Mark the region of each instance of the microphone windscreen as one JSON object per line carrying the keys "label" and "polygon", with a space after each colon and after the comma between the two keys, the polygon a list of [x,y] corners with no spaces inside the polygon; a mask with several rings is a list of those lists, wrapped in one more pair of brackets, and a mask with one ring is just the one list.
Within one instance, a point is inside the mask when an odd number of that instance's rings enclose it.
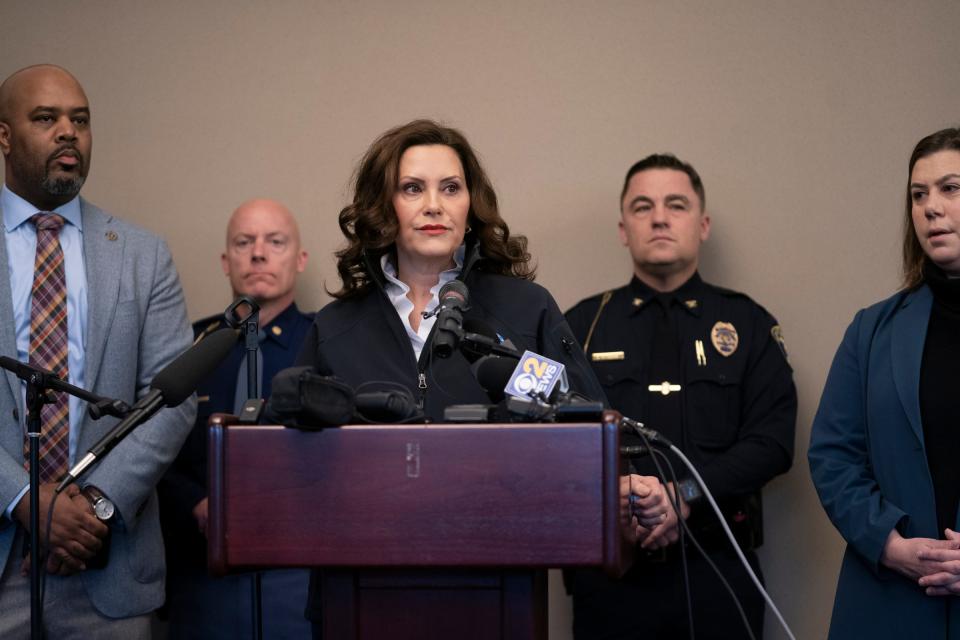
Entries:
{"label": "microphone windscreen", "polygon": [[404,421],[416,415],[418,409],[416,401],[412,393],[406,387],[397,387],[387,391],[361,392],[356,393],[355,399],[357,412],[364,418],[370,421],[383,423]]}
{"label": "microphone windscreen", "polygon": [[186,400],[226,357],[239,339],[240,333],[237,329],[224,328],[212,333],[185,351],[156,375],[150,386],[161,392],[166,407],[174,407]]}
{"label": "microphone windscreen", "polygon": [[465,306],[468,298],[468,288],[462,281],[454,279],[442,286],[438,295],[441,304],[447,303],[452,303],[456,306]]}
{"label": "microphone windscreen", "polygon": [[519,363],[519,359],[488,355],[476,361],[471,368],[480,386],[485,390],[492,401],[499,402],[504,399],[504,389],[511,376]]}
{"label": "microphone windscreen", "polygon": [[349,385],[332,376],[322,376],[314,372],[311,366],[300,366],[283,369],[273,378],[271,395],[266,408],[266,420],[290,427],[312,430],[333,426],[340,426],[352,423],[355,412],[354,391]]}

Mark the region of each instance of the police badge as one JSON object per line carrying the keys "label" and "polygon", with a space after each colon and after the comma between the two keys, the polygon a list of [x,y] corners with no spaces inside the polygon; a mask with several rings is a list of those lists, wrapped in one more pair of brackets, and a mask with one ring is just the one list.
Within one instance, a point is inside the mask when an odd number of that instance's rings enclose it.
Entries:
{"label": "police badge", "polygon": [[738,346],[739,340],[737,332],[735,328],[731,323],[719,321],[714,324],[711,333],[711,341],[716,350],[722,355],[726,357],[732,355],[736,350]]}

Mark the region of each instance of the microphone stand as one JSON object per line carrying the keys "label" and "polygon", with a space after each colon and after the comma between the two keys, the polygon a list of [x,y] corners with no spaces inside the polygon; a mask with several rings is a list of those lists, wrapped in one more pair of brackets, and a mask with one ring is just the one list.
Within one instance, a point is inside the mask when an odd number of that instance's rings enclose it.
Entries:
{"label": "microphone stand", "polygon": [[[259,348],[259,305],[251,299],[245,296],[240,298],[226,310],[227,323],[236,328],[240,328],[246,354],[247,388],[247,402],[240,414],[245,414],[252,400],[257,400],[259,396],[259,377],[257,357],[257,352]],[[251,588],[252,612],[251,620],[253,636],[256,640],[262,640],[263,636],[262,613],[262,586],[261,575],[260,571],[253,571]],[[243,305],[249,306],[249,311],[246,317],[240,318],[237,313],[238,308]],[[240,415],[241,421],[245,420],[245,415]]]}
{"label": "microphone stand", "polygon": [[[259,397],[259,382],[257,353],[259,346],[259,308],[254,304],[253,309],[243,324],[242,333],[246,350],[247,386],[247,401],[254,400]],[[260,571],[254,571],[252,589],[252,624],[255,640],[262,640],[263,636],[262,613],[262,586],[261,575]]]}
{"label": "microphone stand", "polygon": [[65,392],[91,403],[90,414],[95,419],[107,415],[123,416],[130,408],[122,401],[103,398],[61,380],[53,373],[3,355],[0,359],[0,367],[12,372],[26,382],[27,433],[29,446],[29,485],[30,577],[31,639],[43,640],[41,589],[40,540],[39,530],[40,520],[39,492],[40,486],[39,465],[40,438],[42,426],[41,413],[43,405],[53,402],[50,391]]}
{"label": "microphone stand", "polygon": [[40,564],[39,507],[39,489],[40,485],[39,468],[39,441],[41,430],[41,411],[44,404],[53,401],[47,395],[47,376],[37,372],[27,379],[26,399],[27,413],[27,432],[29,444],[29,479],[30,509],[29,513],[30,535],[30,575],[31,639],[36,640],[43,640],[42,605],[40,598],[41,569]]}

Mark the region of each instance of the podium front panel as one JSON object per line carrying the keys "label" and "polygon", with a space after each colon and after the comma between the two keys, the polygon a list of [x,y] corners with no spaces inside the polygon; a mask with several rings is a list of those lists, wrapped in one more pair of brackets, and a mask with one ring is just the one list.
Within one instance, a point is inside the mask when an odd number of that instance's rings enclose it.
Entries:
{"label": "podium front panel", "polygon": [[352,426],[308,432],[273,426],[210,425],[210,557],[213,570],[283,566],[368,567],[517,567],[616,566],[619,562],[618,504],[619,498],[617,431],[614,422],[596,424]]}

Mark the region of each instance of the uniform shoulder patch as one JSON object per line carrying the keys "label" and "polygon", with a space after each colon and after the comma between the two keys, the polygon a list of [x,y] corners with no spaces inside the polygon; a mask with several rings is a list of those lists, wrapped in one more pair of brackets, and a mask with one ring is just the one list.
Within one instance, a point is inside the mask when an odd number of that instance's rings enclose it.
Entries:
{"label": "uniform shoulder patch", "polygon": [[780,349],[783,354],[785,358],[787,358],[787,354],[784,341],[783,332],[781,326],[778,324],[771,327],[770,332],[771,336]]}
{"label": "uniform shoulder patch", "polygon": [[208,335],[219,328],[224,325],[222,316],[213,316],[196,322],[193,325],[195,335],[194,344],[196,344]]}

